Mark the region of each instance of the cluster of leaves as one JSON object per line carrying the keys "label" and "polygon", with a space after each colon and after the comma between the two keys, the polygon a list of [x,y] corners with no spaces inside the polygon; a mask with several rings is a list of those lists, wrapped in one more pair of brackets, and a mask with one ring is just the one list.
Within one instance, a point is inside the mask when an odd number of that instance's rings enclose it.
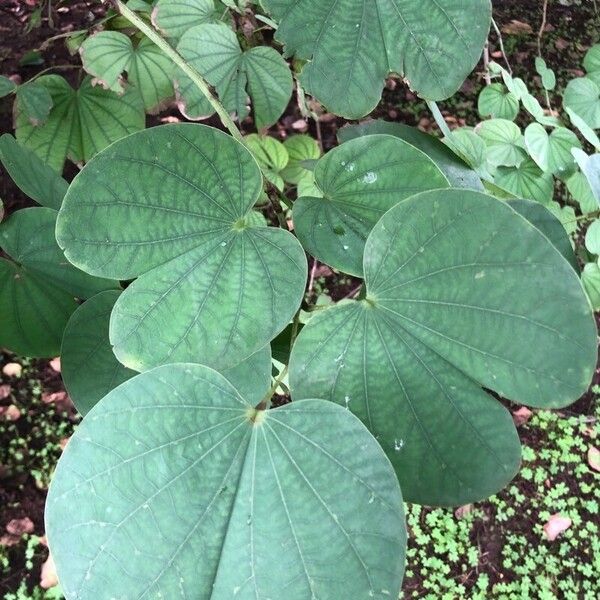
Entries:
{"label": "cluster of leaves", "polygon": [[[340,146],[321,157],[317,143],[301,135],[281,143],[257,133],[243,138],[226,114],[248,115],[248,97],[258,129],[276,121],[291,97],[293,82],[291,67],[273,47],[256,46],[226,25],[240,3],[227,2],[222,14],[211,0],[159,0],[120,8],[147,36],[106,28],[83,41],[80,52],[89,75],[75,93],[55,74],[38,78],[54,101],[45,125],[26,123],[18,100],[16,138],[3,136],[0,158],[19,187],[47,208],[20,210],[0,225],[6,282],[0,290],[0,305],[10,317],[0,343],[28,354],[54,353],[61,342],[64,380],[84,419],[61,458],[46,504],[48,535],[66,598],[110,596],[303,598],[394,597],[403,577],[406,532],[402,500],[451,506],[485,498],[507,484],[519,469],[521,449],[510,413],[485,390],[534,406],[561,408],[586,391],[596,364],[597,336],[591,307],[580,282],[570,242],[559,221],[540,202],[517,198],[505,201],[483,192],[491,175],[466,163],[449,145],[403,125],[375,122],[344,128]],[[458,88],[479,57],[490,26],[490,1],[437,0],[434,5],[378,0],[262,0],[287,57],[294,55],[298,84],[339,116],[364,117],[378,103],[385,76],[396,71],[427,100],[444,99]],[[363,280],[360,297],[323,308],[299,327],[307,277],[307,253],[330,267]],[[154,109],[175,92],[185,114],[196,119],[216,110],[233,135],[202,125],[181,122],[132,133],[120,114]],[[293,234],[281,214],[276,228],[255,209],[265,202],[266,197],[292,206]],[[87,163],[68,186],[57,173],[66,157]],[[269,409],[287,371],[292,404]],[[273,356],[286,365],[273,383]],[[100,119],[95,109],[112,113]]]}

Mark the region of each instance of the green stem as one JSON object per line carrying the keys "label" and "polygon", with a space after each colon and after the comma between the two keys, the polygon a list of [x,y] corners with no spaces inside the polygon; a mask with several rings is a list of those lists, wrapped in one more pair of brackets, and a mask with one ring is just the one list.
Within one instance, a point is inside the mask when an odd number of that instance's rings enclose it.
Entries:
{"label": "green stem", "polygon": [[285,365],[281,372],[270,389],[261,401],[256,407],[256,410],[262,411],[270,409],[272,398],[281,384],[288,372],[288,365]]}
{"label": "green stem", "polygon": [[221,120],[223,124],[235,139],[246,145],[242,135],[229,114],[211,90],[209,85],[200,73],[186,62],[184,58],[174,49],[151,27],[146,23],[134,12],[130,9],[120,0],[115,0],[116,5],[121,15],[144,34],[170,58],[193,82],[200,91],[207,99]]}
{"label": "green stem", "polygon": [[446,138],[450,138],[451,132],[436,102],[428,100],[426,102],[438,126]]}

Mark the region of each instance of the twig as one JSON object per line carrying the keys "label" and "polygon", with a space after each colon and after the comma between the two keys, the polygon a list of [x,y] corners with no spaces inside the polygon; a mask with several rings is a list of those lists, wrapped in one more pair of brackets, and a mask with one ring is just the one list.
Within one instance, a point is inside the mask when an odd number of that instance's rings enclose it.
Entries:
{"label": "twig", "polygon": [[483,53],[484,69],[484,76],[486,85],[491,85],[491,78],[489,66],[490,62],[489,45],[489,40],[486,40]]}
{"label": "twig", "polygon": [[361,284],[352,290],[345,296],[341,300],[351,299],[355,298],[359,293],[361,289],[363,286],[362,282]]}
{"label": "twig", "polygon": [[312,294],[316,271],[318,263],[319,262],[315,259],[314,259],[310,275],[308,288],[307,289],[307,296],[313,295]]}
{"label": "twig", "polygon": [[[542,59],[542,41],[547,22],[547,16],[548,0],[544,0],[543,7],[542,16],[542,20],[540,28],[538,32],[537,38],[538,56]],[[552,108],[550,100],[550,96],[548,90],[544,88],[545,98],[547,107],[550,112],[552,112]]]}
{"label": "twig", "polygon": [[492,25],[497,35],[501,53],[509,73],[512,77],[512,69],[505,50],[502,34],[497,24],[493,18],[492,20]]}

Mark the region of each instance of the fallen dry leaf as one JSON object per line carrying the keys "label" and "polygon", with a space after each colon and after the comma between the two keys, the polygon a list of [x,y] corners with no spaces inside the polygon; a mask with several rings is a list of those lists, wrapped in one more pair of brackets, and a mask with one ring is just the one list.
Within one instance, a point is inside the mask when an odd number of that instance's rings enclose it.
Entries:
{"label": "fallen dry leaf", "polygon": [[43,564],[41,569],[40,586],[45,589],[48,589],[57,585],[58,585],[58,578],[56,573],[56,569],[52,554],[49,554],[48,558]]}
{"label": "fallen dry leaf", "polygon": [[473,504],[467,504],[457,508],[454,513],[456,518],[461,519],[465,517],[472,512],[473,508]]}
{"label": "fallen dry leaf", "polygon": [[10,520],[6,526],[6,531],[11,535],[16,536],[20,536],[27,533],[33,533],[34,529],[34,525],[31,519],[27,517],[20,519],[14,519]]}
{"label": "fallen dry leaf", "polygon": [[308,123],[303,119],[299,119],[295,121],[291,125],[294,130],[304,132],[308,130]]}
{"label": "fallen dry leaf", "polygon": [[597,471],[600,471],[600,450],[592,445],[588,451],[587,457],[590,467]]}
{"label": "fallen dry leaf", "polygon": [[532,27],[527,23],[513,19],[507,24],[502,26],[502,32],[511,35],[521,35],[534,33]]}
{"label": "fallen dry leaf", "polygon": [[60,357],[56,357],[49,361],[50,368],[51,367],[55,372],[60,373],[61,371],[61,364]]}
{"label": "fallen dry leaf", "polygon": [[2,384],[4,385],[0,385],[0,400],[2,400],[6,398],[10,395],[12,390],[11,386],[7,384]]}
{"label": "fallen dry leaf", "polygon": [[543,527],[544,533],[547,539],[551,541],[555,540],[559,535],[565,531],[571,526],[572,522],[570,518],[563,516],[559,514],[555,514],[550,517],[548,521]]}
{"label": "fallen dry leaf", "polygon": [[3,374],[9,377],[20,377],[22,373],[22,366],[17,363],[7,363],[2,370]]}
{"label": "fallen dry leaf", "polygon": [[512,413],[513,420],[516,426],[518,427],[528,422],[534,413],[526,407],[522,407]]}
{"label": "fallen dry leaf", "polygon": [[58,391],[56,392],[46,393],[42,393],[42,401],[47,404],[55,404],[57,409],[59,412],[66,411],[70,410],[71,406],[72,406],[71,401],[68,395],[65,391]]}
{"label": "fallen dry leaf", "polygon": [[21,417],[21,413],[17,406],[13,404],[7,406],[0,406],[0,419],[7,421],[12,421],[12,422],[16,421]]}

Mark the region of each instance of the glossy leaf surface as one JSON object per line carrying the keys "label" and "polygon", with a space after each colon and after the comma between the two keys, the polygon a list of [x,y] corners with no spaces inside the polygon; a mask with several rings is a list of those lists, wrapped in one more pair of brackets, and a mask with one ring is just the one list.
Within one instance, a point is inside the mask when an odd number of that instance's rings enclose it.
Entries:
{"label": "glossy leaf surface", "polygon": [[71,184],[59,216],[56,235],[69,260],[89,273],[123,279],[139,277],[117,300],[111,322],[110,338],[117,356],[124,365],[139,371],[168,362],[195,361],[224,370],[261,349],[288,324],[301,302],[307,275],[306,257],[299,243],[288,231],[255,225],[250,213],[261,191],[262,179],[257,163],[241,144],[218,130],[196,124],[178,124],[153,128],[120,141],[87,165]]}
{"label": "glossy leaf surface", "polygon": [[364,244],[371,229],[386,211],[403,199],[420,191],[448,187],[449,183],[442,173],[424,153],[404,141],[388,135],[375,135],[354,139],[327,153],[317,164],[315,171],[316,182],[323,193],[323,198],[303,197],[294,202],[293,217],[295,231],[304,248],[316,258],[329,265],[346,273],[361,276]]}
{"label": "glossy leaf surface", "polygon": [[425,504],[460,504],[483,498],[504,486],[515,475],[519,462],[519,442],[509,413],[481,389],[488,388],[506,397],[534,406],[553,407],[568,405],[586,390],[596,366],[596,331],[592,313],[576,273],[549,240],[507,204],[476,192],[460,190],[439,190],[411,197],[388,211],[371,232],[365,248],[364,267],[367,292],[365,301],[342,303],[313,317],[300,333],[291,356],[290,383],[294,400],[318,394],[355,412],[379,440],[395,467],[406,499]]}
{"label": "glossy leaf surface", "polygon": [[405,528],[401,495],[392,468],[375,440],[354,415],[331,403],[312,399],[258,414],[224,377],[202,366],[179,364],[160,367],[131,379],[104,398],[83,421],[61,457],[50,489],[46,513],[48,537],[64,593],[69,598],[124,597],[184,597],[211,600],[287,598],[291,599],[392,598],[399,594],[405,549]]}

